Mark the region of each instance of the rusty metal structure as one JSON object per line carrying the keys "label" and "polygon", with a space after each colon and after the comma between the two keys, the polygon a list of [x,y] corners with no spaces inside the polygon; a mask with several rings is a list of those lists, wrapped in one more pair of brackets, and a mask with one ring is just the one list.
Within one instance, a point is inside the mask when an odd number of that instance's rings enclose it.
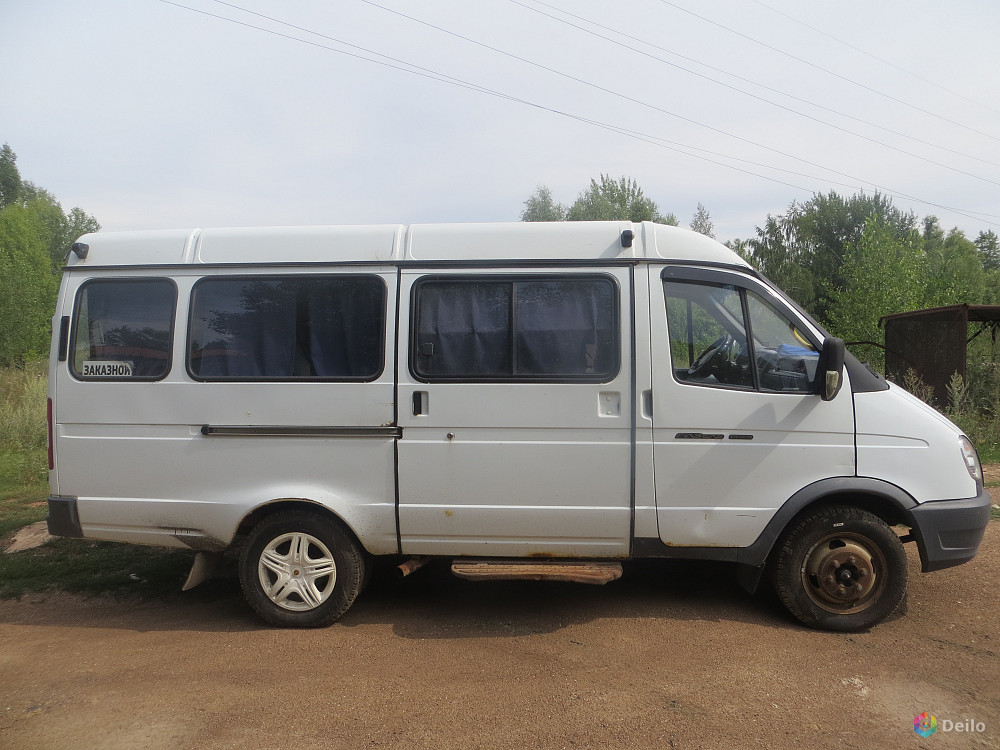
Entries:
{"label": "rusty metal structure", "polygon": [[[989,332],[995,342],[1000,326],[1000,305],[979,305],[960,304],[893,314],[880,318],[880,325],[885,331],[885,353],[886,377],[898,383],[902,382],[908,370],[912,368],[928,386],[932,386],[937,404],[948,404],[947,386],[953,374],[958,372],[964,380],[966,376],[968,344],[985,332]],[[970,337],[970,324],[980,324]]]}

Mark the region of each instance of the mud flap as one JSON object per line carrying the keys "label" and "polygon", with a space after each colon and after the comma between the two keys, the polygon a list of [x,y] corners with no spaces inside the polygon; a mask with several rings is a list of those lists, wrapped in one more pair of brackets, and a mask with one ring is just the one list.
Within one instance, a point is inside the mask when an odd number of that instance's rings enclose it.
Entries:
{"label": "mud flap", "polygon": [[186,580],[182,588],[182,592],[188,590],[217,575],[222,567],[223,555],[218,552],[198,552],[195,557],[192,567]]}

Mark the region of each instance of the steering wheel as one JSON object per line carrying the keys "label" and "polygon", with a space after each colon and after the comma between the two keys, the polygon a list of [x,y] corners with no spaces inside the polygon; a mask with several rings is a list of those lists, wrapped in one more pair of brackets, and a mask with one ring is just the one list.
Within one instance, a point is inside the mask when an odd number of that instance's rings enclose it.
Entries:
{"label": "steering wheel", "polygon": [[724,361],[728,360],[729,352],[736,340],[726,333],[708,346],[697,358],[688,369],[688,377],[703,378],[713,374]]}

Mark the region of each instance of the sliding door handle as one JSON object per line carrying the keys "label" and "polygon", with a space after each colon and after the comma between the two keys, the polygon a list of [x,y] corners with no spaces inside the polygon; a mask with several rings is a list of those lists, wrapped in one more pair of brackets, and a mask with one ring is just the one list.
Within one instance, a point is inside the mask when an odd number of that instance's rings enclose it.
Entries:
{"label": "sliding door handle", "polygon": [[429,400],[429,394],[425,391],[414,391],[412,395],[412,414],[415,416],[420,416],[428,414]]}

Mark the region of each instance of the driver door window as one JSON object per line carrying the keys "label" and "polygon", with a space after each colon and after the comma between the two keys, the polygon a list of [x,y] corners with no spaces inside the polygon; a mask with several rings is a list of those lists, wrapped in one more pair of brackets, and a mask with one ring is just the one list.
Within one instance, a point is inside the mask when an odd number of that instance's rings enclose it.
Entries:
{"label": "driver door window", "polygon": [[676,380],[687,384],[787,393],[814,393],[819,352],[798,328],[766,300],[755,292],[729,285],[704,282],[664,280],[672,369]]}
{"label": "driver door window", "polygon": [[735,287],[697,283],[666,281],[665,288],[672,367],[676,379],[682,382],[705,385],[750,388],[754,386],[746,342],[746,328],[739,291]]}

